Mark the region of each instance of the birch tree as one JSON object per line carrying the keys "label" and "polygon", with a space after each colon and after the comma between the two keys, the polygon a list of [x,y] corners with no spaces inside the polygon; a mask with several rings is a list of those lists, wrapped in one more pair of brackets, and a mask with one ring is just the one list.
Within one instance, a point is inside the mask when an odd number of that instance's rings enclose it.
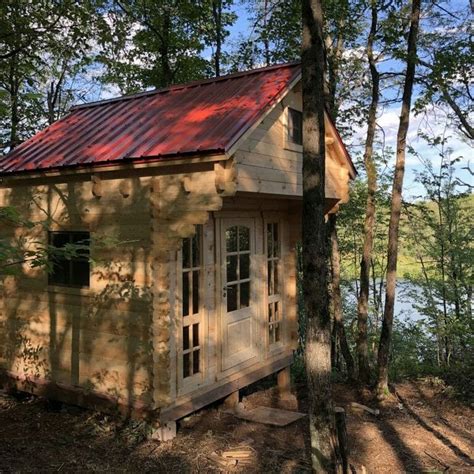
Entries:
{"label": "birch tree", "polygon": [[398,129],[395,170],[392,189],[390,220],[388,232],[387,265],[387,277],[384,314],[378,352],[377,395],[382,398],[388,393],[388,367],[393,325],[394,310],[397,275],[398,244],[399,236],[400,217],[402,206],[402,192],[405,168],[406,142],[410,119],[410,114],[417,59],[417,45],[421,5],[421,0],[413,0],[411,8],[410,25],[407,43],[406,68],[399,125]]}

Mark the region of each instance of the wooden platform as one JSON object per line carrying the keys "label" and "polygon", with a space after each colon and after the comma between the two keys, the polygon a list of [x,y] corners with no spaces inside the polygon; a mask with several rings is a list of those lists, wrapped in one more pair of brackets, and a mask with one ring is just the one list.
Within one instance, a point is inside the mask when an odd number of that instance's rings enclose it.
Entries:
{"label": "wooden platform", "polygon": [[241,419],[248,421],[281,427],[286,426],[306,416],[307,415],[303,413],[261,406],[251,409],[238,408],[230,410],[225,410],[225,412],[233,415]]}

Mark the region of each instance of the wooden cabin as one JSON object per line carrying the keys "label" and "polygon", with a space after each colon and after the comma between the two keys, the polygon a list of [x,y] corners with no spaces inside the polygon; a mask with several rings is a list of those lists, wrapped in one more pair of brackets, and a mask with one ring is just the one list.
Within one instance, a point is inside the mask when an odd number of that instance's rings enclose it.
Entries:
{"label": "wooden cabin", "polygon": [[[1,162],[0,206],[14,206],[34,227],[17,226],[1,222],[1,237],[29,250],[48,245],[59,247],[76,242],[87,242],[90,261],[86,258],[55,259],[52,272],[23,263],[16,274],[2,277],[0,304],[0,369],[3,383],[74,404],[102,408],[111,404],[135,416],[154,416],[161,425],[173,430],[173,421],[277,371],[286,376],[298,339],[295,248],[301,234],[302,166],[302,122],[301,67],[297,64],[286,64],[74,107],[67,116],[40,132],[8,154]],[[333,212],[348,199],[348,183],[356,171],[329,116],[326,121],[327,171],[327,213]]]}

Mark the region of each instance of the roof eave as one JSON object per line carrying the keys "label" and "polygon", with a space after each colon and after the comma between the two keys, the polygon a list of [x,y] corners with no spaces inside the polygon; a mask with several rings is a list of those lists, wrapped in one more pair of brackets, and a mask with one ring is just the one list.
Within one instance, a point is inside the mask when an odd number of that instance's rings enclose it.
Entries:
{"label": "roof eave", "polygon": [[142,158],[129,158],[101,163],[83,164],[76,164],[65,167],[66,166],[52,167],[47,169],[35,170],[25,170],[9,172],[0,172],[0,186],[14,182],[30,179],[38,180],[57,176],[86,175],[100,172],[103,173],[113,171],[128,170],[137,170],[175,166],[180,166],[226,160],[227,158],[223,150],[210,150],[201,152]]}

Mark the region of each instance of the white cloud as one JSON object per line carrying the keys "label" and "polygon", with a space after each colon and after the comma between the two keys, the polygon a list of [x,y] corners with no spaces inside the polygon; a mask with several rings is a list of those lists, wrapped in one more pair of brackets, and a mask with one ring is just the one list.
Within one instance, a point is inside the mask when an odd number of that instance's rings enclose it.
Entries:
{"label": "white cloud", "polygon": [[[452,158],[460,157],[461,161],[458,167],[460,177],[466,182],[472,183],[473,179],[468,172],[459,169],[466,166],[469,161],[474,161],[473,145],[466,142],[450,127],[445,112],[439,109],[433,108],[417,116],[412,112],[410,116],[410,124],[407,136],[407,143],[417,154],[407,153],[406,158],[406,171],[404,189],[405,198],[423,195],[423,187],[415,181],[416,172],[422,170],[422,160],[431,161],[436,170],[440,163],[440,148],[431,147],[419,134],[425,134],[431,137],[443,137],[447,139],[446,148],[450,149]],[[390,164],[394,164],[395,158],[396,140],[399,123],[400,105],[387,109],[377,118],[379,140],[383,140],[385,147],[392,150]],[[357,144],[357,151],[361,151],[365,142],[366,126],[356,129],[351,143]]]}

